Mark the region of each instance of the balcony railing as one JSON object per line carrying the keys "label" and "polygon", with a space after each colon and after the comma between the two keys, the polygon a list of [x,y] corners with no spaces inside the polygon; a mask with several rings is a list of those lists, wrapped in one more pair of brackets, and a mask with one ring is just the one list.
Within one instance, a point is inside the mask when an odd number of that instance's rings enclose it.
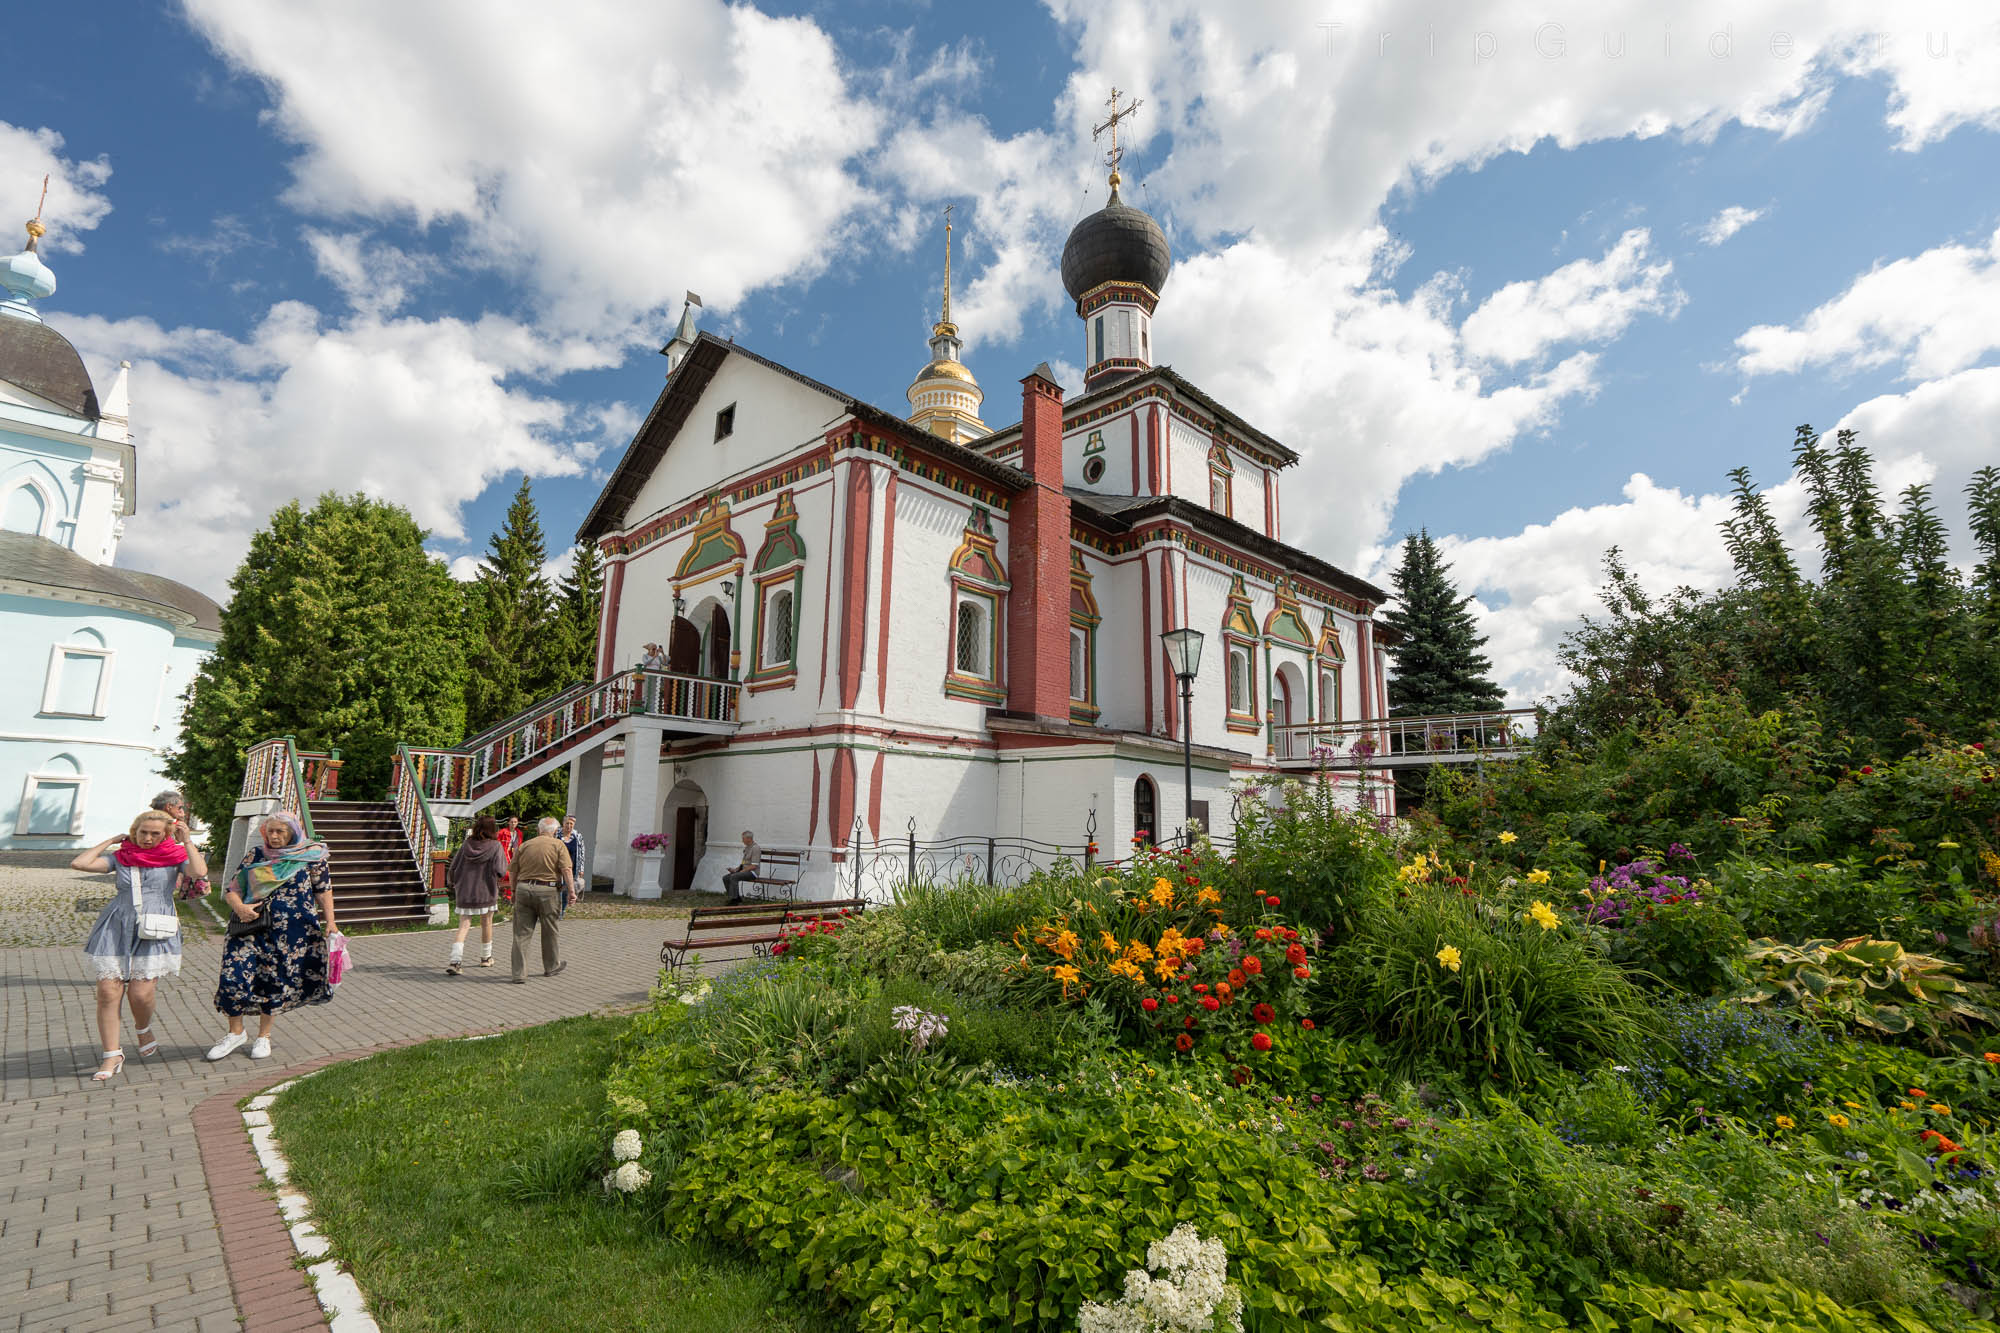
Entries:
{"label": "balcony railing", "polygon": [[310,800],[331,798],[337,793],[341,760],[338,750],[324,753],[297,751],[293,737],[287,736],[259,743],[246,754],[245,774],[238,800],[275,800],[281,809],[297,817],[308,837],[315,836],[309,805]]}
{"label": "balcony railing", "polygon": [[456,748],[408,747],[411,779],[430,801],[457,804],[473,801],[522,772],[631,716],[651,716],[699,724],[700,730],[721,730],[737,721],[740,686],[731,682],[633,668],[587,686],[573,688]]}
{"label": "balcony railing", "polygon": [[1537,733],[1537,714],[1535,709],[1513,709],[1463,714],[1399,717],[1276,727],[1275,732],[1276,757],[1281,765],[1348,769],[1414,766],[1518,757]]}

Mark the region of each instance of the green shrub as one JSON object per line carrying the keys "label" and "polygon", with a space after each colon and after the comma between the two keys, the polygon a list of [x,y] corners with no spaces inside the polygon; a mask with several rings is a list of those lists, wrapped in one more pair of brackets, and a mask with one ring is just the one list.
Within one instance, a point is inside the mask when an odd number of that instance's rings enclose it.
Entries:
{"label": "green shrub", "polygon": [[[1334,1016],[1344,1031],[1373,1033],[1392,1054],[1398,1069],[1413,1071],[1435,1066],[1475,1069],[1511,1087],[1537,1083],[1550,1062],[1580,1070],[1624,1055],[1633,1047],[1643,1000],[1624,974],[1596,951],[1576,926],[1566,923],[1550,930],[1509,910],[1480,907],[1455,893],[1418,885],[1396,903],[1379,906],[1364,914],[1355,936],[1331,958]],[[1459,955],[1455,970],[1439,958],[1449,948]]]}
{"label": "green shrub", "polygon": [[[1336,788],[1323,780],[1302,783],[1287,780],[1276,794],[1284,804],[1273,806],[1264,787],[1254,784],[1242,789],[1233,863],[1218,875],[1232,909],[1258,894],[1279,896],[1292,920],[1337,939],[1353,929],[1364,909],[1385,894],[1394,882],[1395,847],[1372,813],[1352,810],[1336,803]],[[1228,922],[1240,931],[1252,924],[1253,912],[1242,918],[1232,914]]]}
{"label": "green shrub", "polygon": [[1712,877],[1716,901],[1741,923],[1749,935],[1789,940],[1867,936],[1897,940],[1913,947],[1931,944],[1935,926],[1918,872],[1900,865],[1877,871],[1853,856],[1843,861],[1793,862],[1733,857],[1722,862]]}
{"label": "green shrub", "polygon": [[1938,1048],[1947,1037],[1975,1027],[1989,1031],[2000,1024],[2000,1014],[1991,1007],[1993,987],[1958,977],[1958,968],[1932,956],[1909,952],[1896,942],[1859,937],[1841,941],[1814,939],[1795,946],[1760,939],[1746,957],[1752,980],[1740,998],[1747,1003],[1792,1005],[1815,1019],[1832,1019],[1887,1037],[1915,1036]]}
{"label": "green shrub", "polygon": [[1685,993],[1703,997],[1735,989],[1745,977],[1742,956],[1748,942],[1744,930],[1733,916],[1709,901],[1693,898],[1647,905],[1628,910],[1609,933],[1611,957],[1619,964]]}

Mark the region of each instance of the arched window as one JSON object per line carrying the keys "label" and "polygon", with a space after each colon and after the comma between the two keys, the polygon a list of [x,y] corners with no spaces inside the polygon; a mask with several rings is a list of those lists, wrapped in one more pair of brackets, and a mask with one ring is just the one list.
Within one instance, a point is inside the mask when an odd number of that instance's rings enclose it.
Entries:
{"label": "arched window", "polygon": [[950,597],[950,633],[943,690],[948,696],[991,704],[1005,700],[1001,679],[1001,629],[1004,600],[1009,586],[998,556],[989,514],[976,506],[970,513],[960,544],[949,561]]}
{"label": "arched window", "polygon": [[765,607],[766,629],[762,666],[774,669],[792,664],[795,649],[794,590],[788,586],[771,590]]}
{"label": "arched window", "polygon": [[1134,789],[1134,838],[1137,845],[1152,846],[1157,842],[1158,825],[1157,820],[1158,798],[1156,785],[1149,776],[1141,775],[1136,781]]}
{"label": "arched window", "polygon": [[1073,626],[1070,635],[1069,682],[1069,693],[1072,701],[1088,701],[1087,643],[1087,630]]}
{"label": "arched window", "polygon": [[1230,644],[1228,654],[1228,703],[1230,712],[1242,716],[1251,715],[1254,711],[1254,700],[1251,687],[1249,650],[1243,645]]}
{"label": "arched window", "polygon": [[1216,445],[1210,450],[1208,458],[1211,484],[1210,509],[1225,516],[1233,516],[1233,504],[1232,487],[1234,467],[1227,450],[1222,445]]}
{"label": "arched window", "polygon": [[1340,696],[1338,675],[1334,672],[1328,669],[1320,674],[1319,721],[1336,722],[1340,720]]}
{"label": "arched window", "polygon": [[960,594],[956,610],[955,647],[954,667],[958,674],[982,680],[991,680],[990,640],[991,604],[978,595]]}
{"label": "arched window", "polygon": [[36,535],[44,535],[49,513],[49,503],[41,488],[31,481],[22,481],[8,492],[0,509],[0,530]]}

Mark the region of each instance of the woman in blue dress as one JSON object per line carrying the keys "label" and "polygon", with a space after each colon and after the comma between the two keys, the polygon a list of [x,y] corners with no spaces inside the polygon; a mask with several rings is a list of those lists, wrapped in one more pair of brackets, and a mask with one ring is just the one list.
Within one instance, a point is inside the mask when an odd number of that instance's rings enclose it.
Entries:
{"label": "woman in blue dress", "polygon": [[275,1016],[306,1004],[323,1003],[333,998],[328,979],[328,938],[336,928],[326,846],[308,840],[294,815],[280,813],[267,816],[258,827],[258,840],[230,880],[225,898],[234,916],[245,922],[264,920],[262,929],[232,936],[226,942],[215,1006],[229,1021],[229,1033],[206,1053],[209,1060],[220,1060],[246,1044],[245,1016],[260,1015],[258,1033],[248,1052],[253,1060],[269,1057]]}
{"label": "woman in blue dress", "polygon": [[96,1005],[103,1060],[92,1081],[105,1083],[122,1069],[124,1054],[120,1046],[121,1006],[129,1001],[141,1057],[156,1053],[159,1043],[152,1033],[158,978],[179,974],[182,950],[177,921],[172,935],[155,940],[140,937],[140,916],[175,917],[175,886],[184,866],[195,875],[207,875],[206,866],[185,825],[160,810],[150,810],[135,818],[126,835],[115,835],[72,859],[72,868],[93,873],[114,873],[117,892],[98,916],[84,946],[96,977]]}

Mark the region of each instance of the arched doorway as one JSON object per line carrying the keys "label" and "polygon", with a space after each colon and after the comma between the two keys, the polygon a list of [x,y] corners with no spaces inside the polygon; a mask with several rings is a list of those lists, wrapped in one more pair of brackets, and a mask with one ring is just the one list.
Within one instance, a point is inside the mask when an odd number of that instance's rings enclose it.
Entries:
{"label": "arched doorway", "polygon": [[706,674],[710,679],[724,680],[730,677],[731,631],[729,615],[722,603],[716,602],[711,609],[708,627],[707,660]]}
{"label": "arched doorway", "polygon": [[692,676],[698,674],[701,651],[701,635],[695,624],[685,616],[676,615],[670,626],[667,648],[667,670],[675,674]]}
{"label": "arched doorway", "polygon": [[668,831],[670,839],[668,854],[662,864],[662,889],[678,892],[690,890],[707,842],[708,805],[705,793],[697,783],[683,779],[670,790],[664,804],[661,827]]}
{"label": "arched doorway", "polygon": [[1289,662],[1280,666],[1276,674],[1271,700],[1276,724],[1275,748],[1279,759],[1295,758],[1293,751],[1295,736],[1287,728],[1307,721],[1301,704],[1305,695],[1304,680],[1297,667]]}
{"label": "arched doorway", "polygon": [[1138,845],[1152,847],[1157,841],[1158,797],[1156,785],[1149,776],[1141,775],[1136,781],[1134,791],[1134,835]]}

